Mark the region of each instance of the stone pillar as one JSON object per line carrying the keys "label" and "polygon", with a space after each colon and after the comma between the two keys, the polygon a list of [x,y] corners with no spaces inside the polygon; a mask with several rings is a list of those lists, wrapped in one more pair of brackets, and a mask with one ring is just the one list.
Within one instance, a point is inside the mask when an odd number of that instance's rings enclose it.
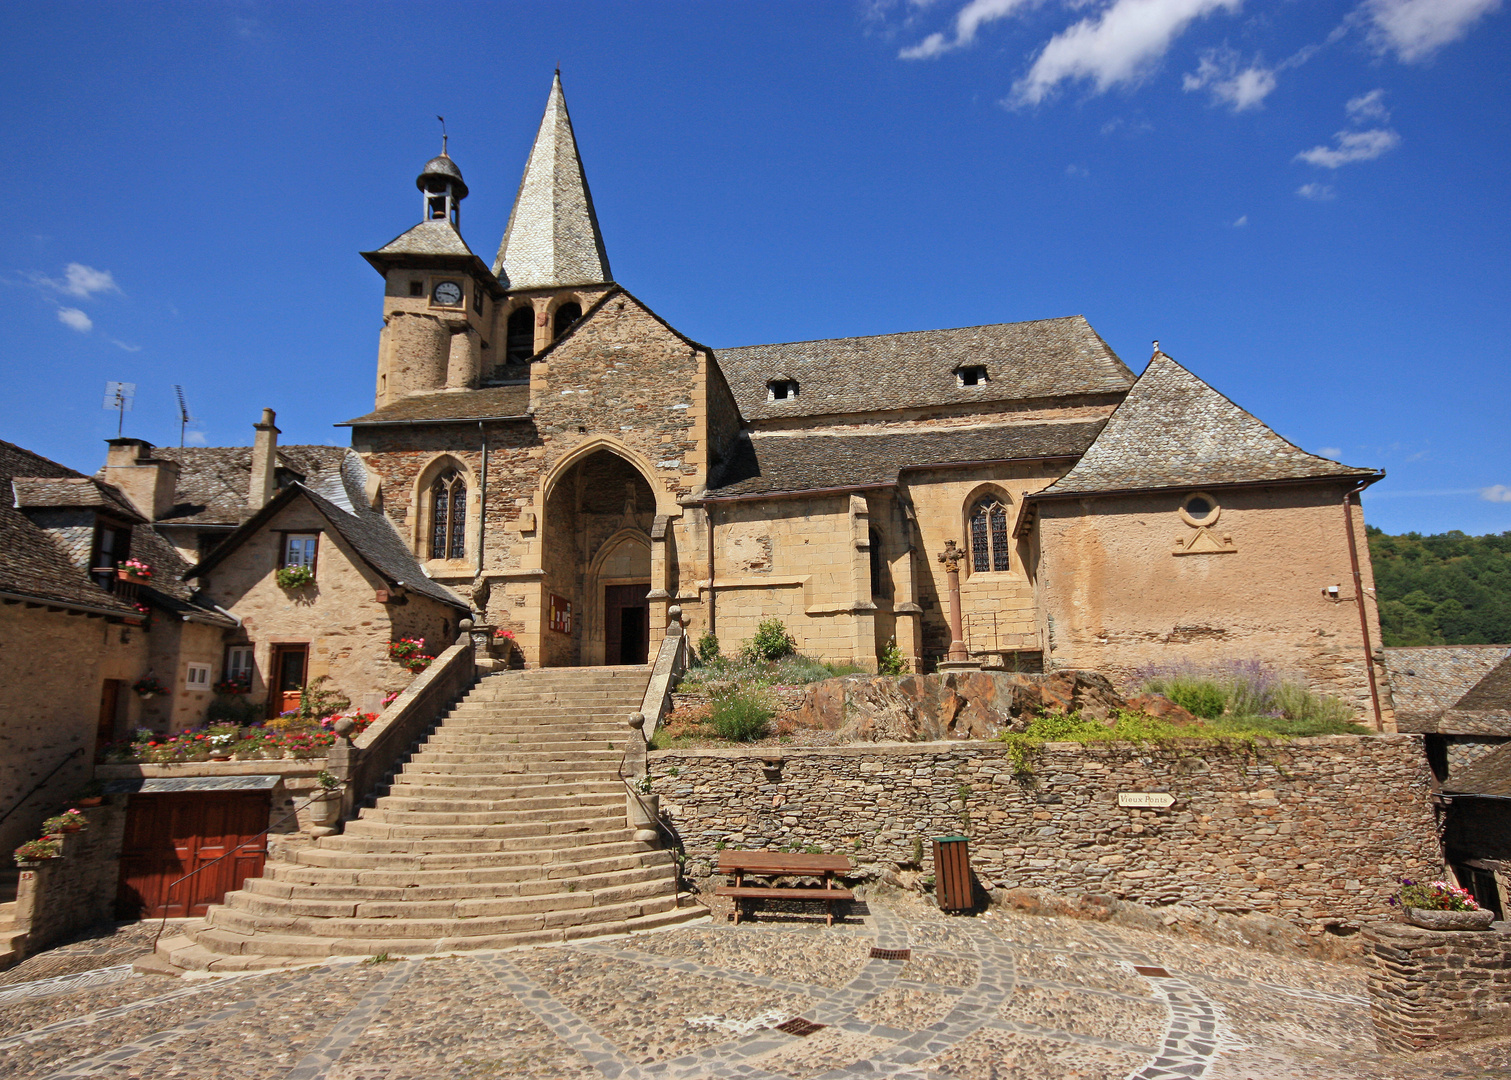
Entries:
{"label": "stone pillar", "polygon": [[961,594],[960,589],[960,563],[965,554],[956,544],[955,540],[948,540],[944,551],[938,555],[938,561],[946,567],[949,598],[949,623],[951,639],[947,660],[952,664],[969,661],[969,654],[964,641]]}
{"label": "stone pillar", "polygon": [[1370,967],[1368,983],[1372,1018],[1380,1045],[1392,1051],[1412,1051],[1437,1047],[1455,1041],[1511,1035],[1511,925],[1500,921],[1485,931],[1436,931],[1403,924],[1389,924],[1367,927],[1363,935]]}

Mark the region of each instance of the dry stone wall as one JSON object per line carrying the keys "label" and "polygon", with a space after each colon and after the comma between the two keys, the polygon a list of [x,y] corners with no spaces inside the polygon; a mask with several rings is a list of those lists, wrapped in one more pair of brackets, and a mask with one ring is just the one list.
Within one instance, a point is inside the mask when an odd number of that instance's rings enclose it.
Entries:
{"label": "dry stone wall", "polygon": [[1392,1051],[1426,1050],[1451,1041],[1503,1036],[1511,1032],[1511,928],[1500,922],[1488,931],[1435,931],[1402,924],[1372,927],[1364,934],[1371,964],[1369,987],[1372,1017],[1379,1042]]}
{"label": "dry stone wall", "polygon": [[[1269,912],[1310,928],[1384,916],[1399,878],[1434,873],[1441,865],[1429,797],[1429,772],[1419,736],[1332,736],[1229,747],[1196,740],[1177,746],[1047,744],[1029,760],[1032,775],[1019,775],[1006,744],[986,741],[745,751],[666,750],[649,755],[655,793],[685,845],[691,876],[707,878],[719,848],[810,847],[847,854],[876,874],[910,866],[921,839],[924,872],[932,872],[929,838],[960,833],[970,836],[972,866],[989,888],[1043,887],[1063,892],[1094,892],[1154,905],[1183,902],[1225,912]],[[1168,792],[1176,801],[1167,809],[1119,807],[1118,793]]]}

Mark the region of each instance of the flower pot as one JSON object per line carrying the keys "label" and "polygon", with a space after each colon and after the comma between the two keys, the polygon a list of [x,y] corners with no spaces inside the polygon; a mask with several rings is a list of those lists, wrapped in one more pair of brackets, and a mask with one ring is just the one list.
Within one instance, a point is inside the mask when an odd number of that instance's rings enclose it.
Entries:
{"label": "flower pot", "polygon": [[77,805],[81,807],[97,807],[103,804],[103,796],[91,796],[81,798],[77,801]]}
{"label": "flower pot", "polygon": [[77,824],[71,823],[61,827],[59,831],[61,833],[76,833],[82,831],[84,827],[83,824]]}
{"label": "flower pot", "polygon": [[1406,908],[1405,913],[1408,921],[1417,926],[1428,929],[1447,931],[1452,930],[1486,930],[1494,920],[1494,912],[1488,909],[1469,911],[1443,910],[1432,910],[1412,908]]}
{"label": "flower pot", "polygon": [[656,829],[659,818],[659,794],[637,794],[627,795],[627,806],[629,823],[633,829]]}
{"label": "flower pot", "polygon": [[150,579],[128,571],[118,569],[117,574],[120,581],[138,584],[144,584],[148,583]]}

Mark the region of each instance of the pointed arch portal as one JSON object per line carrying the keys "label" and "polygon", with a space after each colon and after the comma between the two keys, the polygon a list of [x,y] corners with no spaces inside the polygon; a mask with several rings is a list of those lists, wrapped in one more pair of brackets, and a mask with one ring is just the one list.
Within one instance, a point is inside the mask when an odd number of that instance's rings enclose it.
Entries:
{"label": "pointed arch portal", "polygon": [[[542,637],[541,661],[544,666],[643,664],[648,658],[652,547],[650,532],[656,510],[655,494],[639,468],[612,450],[599,449],[578,460],[557,478],[547,494],[543,527],[542,566],[547,615]],[[573,617],[563,621],[559,616],[562,603],[568,605]],[[554,607],[559,618],[548,617]]]}

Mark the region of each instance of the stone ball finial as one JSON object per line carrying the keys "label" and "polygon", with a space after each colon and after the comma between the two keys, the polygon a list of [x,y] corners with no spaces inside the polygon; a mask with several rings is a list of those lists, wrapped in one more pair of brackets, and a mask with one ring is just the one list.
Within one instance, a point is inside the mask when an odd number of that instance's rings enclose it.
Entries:
{"label": "stone ball finial", "polygon": [[668,618],[680,622],[682,614],[682,608],[678,605],[672,605],[667,610]]}
{"label": "stone ball finial", "polygon": [[474,622],[469,618],[463,618],[458,624],[460,631],[467,632],[472,630],[474,626]]}
{"label": "stone ball finial", "polygon": [[643,729],[647,718],[639,711],[629,714],[627,721],[627,725],[631,728],[637,730]]}
{"label": "stone ball finial", "polygon": [[333,724],[333,729],[336,735],[341,738],[349,741],[356,730],[356,724],[354,720],[349,717],[342,717]]}

